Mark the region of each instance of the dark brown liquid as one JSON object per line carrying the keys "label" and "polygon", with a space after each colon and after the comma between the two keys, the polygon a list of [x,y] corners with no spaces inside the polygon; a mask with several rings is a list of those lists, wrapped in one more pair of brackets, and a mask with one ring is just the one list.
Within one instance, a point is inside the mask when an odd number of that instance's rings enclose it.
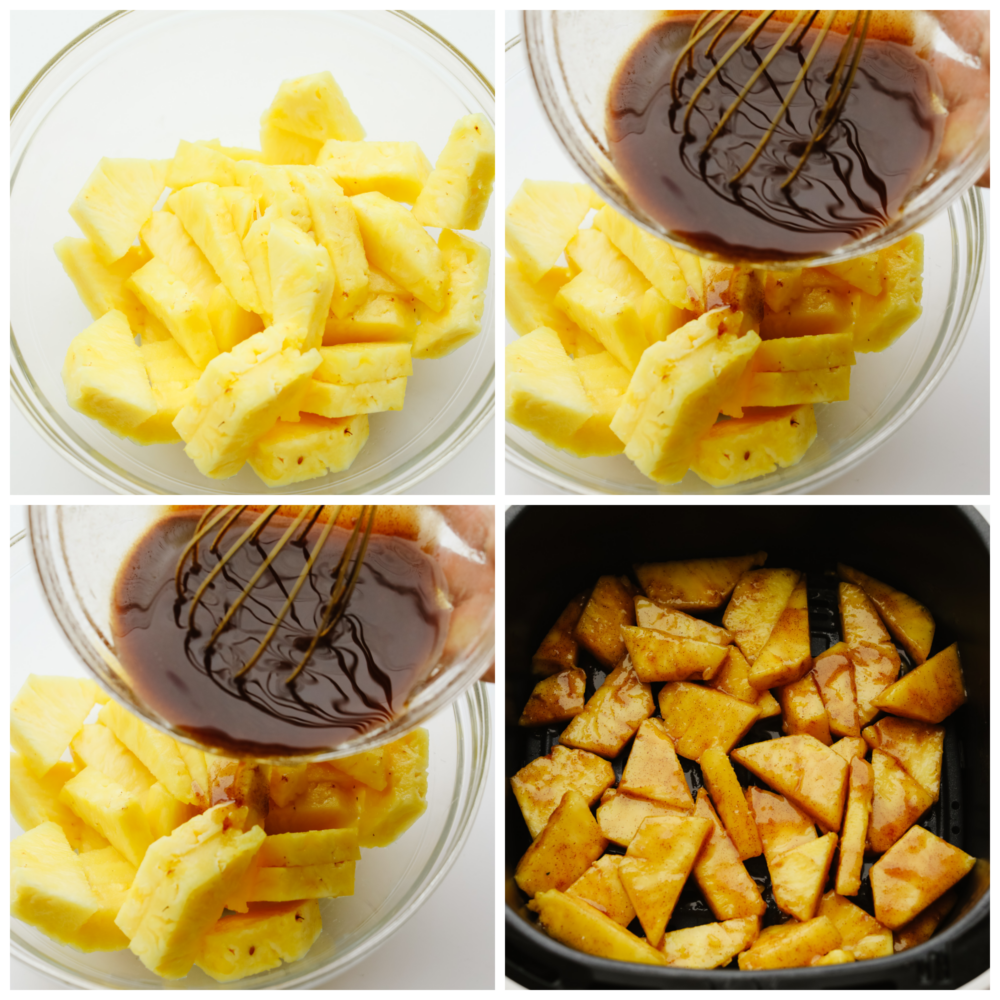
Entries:
{"label": "dark brown liquid", "polygon": [[750,50],[741,47],[698,98],[684,135],[683,120],[690,96],[750,22],[741,18],[721,39],[710,58],[703,55],[713,32],[697,45],[692,74],[685,63],[678,75],[679,101],[672,100],[670,77],[677,56],[690,37],[692,19],[667,19],[641,38],[619,69],[609,94],[608,127],[612,158],[632,199],[649,215],[693,246],[734,261],[799,259],[826,254],[887,223],[897,215],[908,193],[925,177],[940,142],[944,116],[931,111],[932,95],[939,90],[934,72],[905,45],[868,37],[846,106],[826,139],[813,150],[801,172],[785,190],[780,189],[805,149],[828,95],[828,77],[843,47],[845,36],[831,32],[773,136],[749,172],[735,184],[729,183],[747,161],[782,104],[817,35],[811,28],[798,48],[784,47],[704,154],[705,141],[786,26],[765,27]]}
{"label": "dark brown liquid", "polygon": [[[213,646],[205,648],[214,629],[291,521],[274,516],[255,544],[244,545],[215,579],[196,606],[193,629],[186,628],[191,598],[219,559],[207,551],[216,531],[200,544],[198,571],[188,558],[184,573],[185,599],[177,599],[174,576],[177,560],[193,534],[200,511],[181,511],[164,517],[140,540],[120,570],[112,602],[112,622],[117,654],[141,699],[172,724],[209,745],[248,755],[292,754],[329,748],[387,721],[403,707],[415,683],[440,654],[451,612],[441,606],[446,587],[437,564],[411,541],[372,533],[361,573],[347,609],[328,639],[321,641],[294,682],[285,681],[302,658],[320,622],[349,532],[335,527],[286,618],[261,657],[242,678],[235,677],[270,628],[318,540],[323,524],[314,525],[303,543],[287,543]],[[225,536],[219,550],[224,554],[253,520],[248,513]]]}

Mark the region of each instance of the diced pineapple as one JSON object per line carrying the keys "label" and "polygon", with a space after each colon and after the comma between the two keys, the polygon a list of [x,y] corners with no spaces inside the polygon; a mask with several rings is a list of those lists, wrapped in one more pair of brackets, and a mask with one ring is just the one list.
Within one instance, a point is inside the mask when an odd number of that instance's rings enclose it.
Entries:
{"label": "diced pineapple", "polygon": [[298,135],[324,142],[331,139],[355,141],[363,139],[365,132],[331,73],[327,71],[290,80],[283,81],[266,115],[269,121],[278,127]]}
{"label": "diced pineapple", "polygon": [[307,787],[305,793],[291,802],[288,806],[270,809],[266,823],[267,835],[353,827],[358,827],[368,788],[342,775],[338,775],[325,782],[316,782]]}
{"label": "diced pineapple", "polygon": [[334,289],[334,274],[329,255],[323,246],[318,246],[296,226],[284,219],[277,219],[271,225],[267,236],[268,262],[272,303],[273,324],[296,331],[295,339],[288,344],[305,352],[321,345],[325,323]]}
{"label": "diced pineapple", "polygon": [[103,849],[82,853],[79,857],[86,876],[100,904],[99,909],[78,931],[73,942],[74,946],[86,952],[97,951],[117,951],[128,947],[128,939],[114,922],[127,893],[135,877],[136,868],[112,846]]}
{"label": "diced pineapple", "polygon": [[278,421],[272,429],[257,439],[250,451],[247,462],[262,480],[270,487],[282,486],[324,475],[328,472],[340,472],[349,468],[368,439],[369,427],[367,414],[337,419],[329,419],[305,412],[297,422]]}
{"label": "diced pineapple", "polygon": [[132,794],[143,795],[152,787],[156,780],[142,762],[130,752],[106,726],[99,723],[83,726],[69,745],[74,759],[81,767],[92,766]]}
{"label": "diced pineapple", "polygon": [[588,334],[597,340],[630,372],[634,371],[648,344],[645,332],[633,303],[588,272],[581,272],[558,291],[554,302]]}
{"label": "diced pineapple", "polygon": [[60,942],[72,944],[81,927],[100,909],[100,901],[89,884],[81,861],[71,848],[63,832],[55,822],[45,822],[11,841],[10,883],[12,916],[36,927],[48,936]]}
{"label": "diced pineapple", "polygon": [[324,360],[314,374],[315,379],[336,384],[349,385],[392,379],[412,375],[411,349],[408,343],[357,343],[318,348]]}
{"label": "diced pineapple", "polygon": [[878,269],[884,280],[884,289],[876,296],[864,291],[856,292],[854,297],[854,349],[863,352],[881,351],[888,347],[918,319],[922,311],[923,235],[915,233],[878,253]]}
{"label": "diced pineapple", "polygon": [[137,237],[142,226],[150,216],[164,188],[169,161],[103,158],[95,169],[69,209],[71,215],[107,263],[123,257]]}
{"label": "diced pineapple", "polygon": [[236,166],[237,183],[252,194],[256,210],[263,213],[272,208],[276,209],[278,216],[292,223],[305,233],[311,230],[311,219],[305,197],[295,189],[292,179],[293,170],[319,173],[317,169],[309,166],[289,167],[278,165],[263,165],[245,160]]}
{"label": "diced pineapple", "polygon": [[817,430],[812,404],[804,404],[799,406],[745,411],[743,418],[718,422],[698,441],[690,468],[704,481],[715,487],[729,486],[797,464],[816,438]]}
{"label": "diced pineapple", "polygon": [[492,191],[495,172],[495,135],[491,124],[484,114],[462,116],[455,124],[431,174],[426,179],[413,208],[414,216],[423,225],[441,229],[476,230],[480,228]]}
{"label": "diced pineapple", "polygon": [[439,312],[445,307],[448,277],[441,251],[428,234],[405,207],[377,192],[371,192],[351,198],[357,218],[368,261],[391,277],[435,312]]}
{"label": "diced pineapple", "polygon": [[870,253],[842,263],[824,265],[823,270],[846,281],[850,284],[872,296],[878,296],[882,291],[884,284],[884,275],[879,268],[880,254],[876,253]]}
{"label": "diced pineapple", "polygon": [[387,747],[380,747],[373,750],[365,751],[329,762],[325,766],[341,772],[375,790],[384,790],[388,784],[394,755],[387,752]]}
{"label": "diced pineapple", "polygon": [[331,140],[324,145],[316,159],[316,166],[324,168],[349,196],[377,191],[396,201],[414,204],[431,172],[430,163],[416,142],[350,142]]}
{"label": "diced pineapple", "polygon": [[181,802],[169,793],[161,783],[155,782],[145,794],[142,803],[154,841],[169,834],[175,829],[196,815],[198,807]]}
{"label": "diced pineapple", "polygon": [[801,296],[803,288],[802,275],[804,271],[801,267],[780,271],[771,271],[765,272],[764,292],[765,302],[768,309],[773,312],[778,313],[788,308],[792,302]]}
{"label": "diced pineapple", "polygon": [[280,834],[268,837],[262,845],[256,859],[258,867],[295,867],[308,865],[329,864],[361,860],[357,828],[350,828]]}
{"label": "diced pineapple", "polygon": [[218,139],[198,141],[196,145],[209,147],[218,151],[232,159],[237,161],[246,160],[251,160],[259,162],[265,162],[261,151],[240,147],[231,147],[223,146]]}
{"label": "diced pineapple", "polygon": [[755,355],[753,364],[756,371],[771,371],[775,372],[804,371],[853,365],[856,361],[853,346],[853,336],[849,333],[833,333],[811,336],[800,336],[773,339],[762,342]]}
{"label": "diced pineapple", "polygon": [[425,812],[427,805],[427,770],[429,759],[429,738],[427,730],[419,728],[387,746],[384,751],[392,757],[389,769],[390,778],[388,786],[380,791],[368,787],[364,795],[359,824],[359,844],[366,847],[384,847],[395,841]]}
{"label": "diced pineapple", "polygon": [[239,305],[248,311],[262,312],[262,305],[239,236],[236,231],[232,215],[218,185],[201,183],[174,192],[168,200],[168,205],[180,220],[185,230],[202,252]]}
{"label": "diced pineapple", "polygon": [[224,284],[218,283],[215,288],[208,303],[208,315],[215,341],[220,352],[230,351],[239,343],[264,329],[263,319],[259,314],[246,311],[240,307]]}
{"label": "diced pineapple", "polygon": [[120,437],[156,413],[156,405],[139,349],[124,314],[113,309],[75,337],[71,343],[63,365],[62,374],[69,404],[75,409],[99,422]]}
{"label": "diced pineapple", "polygon": [[561,182],[544,182],[524,180],[506,210],[505,237],[507,252],[518,260],[530,282],[537,282],[553,267],[593,205],[593,194],[586,185]]}
{"label": "diced pineapple", "polygon": [[840,333],[853,329],[853,317],[850,296],[823,288],[808,288],[780,312],[765,312],[760,331],[761,339],[788,338],[800,336]]}
{"label": "diced pineapple", "polygon": [[313,140],[278,127],[269,119],[269,112],[262,116],[259,135],[262,150],[263,162],[269,164],[290,164],[309,165],[314,164],[323,144],[322,140]]}
{"label": "diced pineapple", "polygon": [[571,278],[566,268],[552,268],[536,283],[531,282],[520,262],[514,258],[505,257],[505,301],[506,319],[518,334],[523,336],[541,327],[553,330],[558,334],[566,352],[579,357],[578,346],[581,337],[593,343],[597,352],[603,351],[604,347],[578,328],[554,303],[556,293]]}
{"label": "diced pineapple", "polygon": [[585,229],[577,232],[566,247],[566,259],[579,270],[588,272],[628,300],[637,301],[651,288],[650,283],[634,265],[615,247],[604,233],[597,229]]}
{"label": "diced pineapple", "polygon": [[296,961],[305,955],[322,931],[322,921],[318,905],[313,899],[286,903],[255,903],[246,914],[230,914],[223,917],[206,933],[200,945],[195,964],[218,982],[231,982],[278,967],[282,961]]}
{"label": "diced pineapple", "polygon": [[197,299],[183,281],[165,264],[155,257],[134,273],[127,283],[151,314],[163,323],[194,364],[201,370],[219,353],[205,305]]}
{"label": "diced pineapple", "polygon": [[749,386],[742,399],[742,407],[780,407],[821,402],[845,401],[849,399],[851,366],[842,366],[834,368],[803,371],[755,372],[750,380]]}
{"label": "diced pineapple", "polygon": [[629,372],[607,350],[600,353],[578,357],[573,361],[594,413],[565,444],[565,449],[582,456],[617,455],[623,451],[624,446],[620,439],[609,428],[627,389],[629,381]]}
{"label": "diced pineapple", "polygon": [[323,336],[323,341],[326,346],[363,342],[404,342],[411,345],[417,333],[416,309],[412,300],[391,294],[375,293],[356,311],[342,320],[333,313],[328,316]]}
{"label": "diced pineapple", "polygon": [[153,212],[139,233],[142,244],[152,255],[165,263],[188,287],[201,302],[208,306],[214,289],[220,284],[219,277],[203,253],[187,233],[178,217],[171,211]]}
{"label": "diced pineapple", "polygon": [[576,716],[559,738],[564,745],[614,758],[634,735],[643,721],[653,715],[654,704],[649,685],[639,680],[628,657],[625,657],[609,675],[587,703],[583,711]]}
{"label": "diced pineapple", "polygon": [[416,308],[420,323],[413,346],[413,356],[419,358],[438,358],[447,355],[481,332],[481,322],[485,301],[485,291],[488,279],[490,254],[488,248],[448,230],[443,230],[438,241],[448,273],[447,297],[444,309],[437,314],[418,301]]}
{"label": "diced pineapple", "polygon": [[296,405],[300,411],[329,418],[342,418],[378,412],[401,410],[404,404],[407,378],[401,377],[388,380],[348,385],[338,385],[311,379],[303,397]]}
{"label": "diced pineapple", "polygon": [[353,895],[354,891],[355,861],[306,865],[291,867],[255,867],[249,871],[250,884],[235,891],[236,898],[245,899],[247,903],[260,902],[284,902],[308,899],[332,898]]}
{"label": "diced pineapple", "polygon": [[256,216],[256,204],[251,192],[241,187],[235,186],[220,186],[220,192],[221,196],[228,206],[233,219],[234,227],[237,235],[242,242]]}
{"label": "diced pineapple", "polygon": [[597,908],[623,927],[627,927],[635,917],[635,910],[631,903],[618,875],[618,869],[622,859],[620,855],[606,854],[600,858],[565,891],[567,895],[572,896]]}
{"label": "diced pineapple", "polygon": [[565,351],[557,333],[551,329],[541,328],[506,346],[506,416],[509,421],[529,431],[547,443],[557,447],[564,447],[596,412],[584,389],[579,372]]}
{"label": "diced pineapple", "polygon": [[235,184],[235,166],[233,160],[214,148],[181,140],[166,175],[166,186],[175,190],[201,182],[210,182],[221,186]]}
{"label": "diced pineapple", "polygon": [[136,330],[144,324],[146,310],[125,283],[131,274],[146,262],[148,255],[142,248],[132,247],[114,263],[107,264],[102,261],[90,240],[67,237],[55,244],[54,250],[64,269],[73,282],[79,295],[95,320],[100,318],[110,310],[117,310],[125,314],[132,329]]}
{"label": "diced pineapple", "polygon": [[667,301],[657,289],[651,287],[642,295],[637,307],[640,318],[650,344],[665,340],[667,336],[697,317],[694,312],[679,307]]}
{"label": "diced pineapple", "polygon": [[107,701],[107,697],[92,680],[30,674],[10,707],[10,741],[37,777],[41,777],[54,767],[84,724],[86,718],[96,703]]}

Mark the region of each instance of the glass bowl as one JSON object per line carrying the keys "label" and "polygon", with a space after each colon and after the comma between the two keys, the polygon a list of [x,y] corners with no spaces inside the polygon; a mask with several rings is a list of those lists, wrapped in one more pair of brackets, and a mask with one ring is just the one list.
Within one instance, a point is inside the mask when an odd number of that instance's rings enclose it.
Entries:
{"label": "glass bowl", "polygon": [[[307,988],[349,968],[385,941],[431,896],[461,852],[480,804],[490,758],[491,728],[485,685],[475,683],[446,708],[421,723],[429,730],[428,808],[424,815],[393,845],[365,853],[357,868],[355,895],[320,901],[323,932],[305,958],[266,973],[230,984],[217,983],[196,967],[184,980],[167,982],[149,972],[130,951],[86,954],[54,942],[33,927],[11,918],[11,956],[71,987],[99,989],[250,989]],[[32,554],[27,533],[21,533],[11,544],[11,698],[34,669],[49,674],[85,677],[84,666],[62,632],[52,628],[51,611],[37,575],[32,571]],[[447,936],[443,936],[441,961],[447,961]],[[11,820],[11,837],[22,832]]]}
{"label": "glass bowl", "polygon": [[[175,739],[232,757],[233,750],[201,744],[159,715],[138,696],[116,656],[110,620],[112,594],[118,571],[137,540],[166,510],[161,505],[127,505],[33,506],[28,510],[31,545],[45,599],[80,662],[119,703]],[[291,763],[335,759],[381,745],[424,723],[466,692],[494,661],[494,580],[492,547],[493,507],[430,508],[381,506],[377,516],[387,524],[398,519],[398,533],[415,541],[438,562],[448,583],[454,609],[441,658],[415,687],[402,710],[392,719],[324,752],[289,756],[258,756],[253,759]],[[358,507],[345,508],[338,523],[352,526]],[[378,519],[374,531],[383,530]]]}
{"label": "glass bowl", "polygon": [[[696,249],[647,214],[633,201],[611,159],[605,128],[606,102],[613,75],[632,46],[648,29],[663,19],[663,11],[525,11],[524,28],[529,65],[546,117],[573,161],[605,198],[647,230],[684,249]],[[932,219],[974,183],[989,166],[989,62],[979,49],[984,35],[981,22],[966,23],[961,31],[944,32],[938,12],[913,12],[917,51],[937,70],[948,115],[939,154],[923,183],[911,193],[902,211],[888,226],[858,238],[825,256],[810,258],[811,267],[837,262],[892,244]],[[986,18],[985,34],[988,38],[988,14],[968,12],[970,18]],[[794,260],[768,266],[794,267]],[[700,256],[719,257],[699,249]]]}
{"label": "glass bowl", "polygon": [[[261,494],[269,491],[248,466],[231,479],[212,481],[200,475],[179,444],[142,447],[120,438],[68,406],[60,372],[70,340],[93,321],[51,249],[56,241],[77,231],[67,209],[100,157],[172,157],[179,139],[219,138],[227,144],[258,148],[258,121],[283,79],[330,68],[373,140],[416,140],[433,161],[444,144],[457,117],[476,112],[495,120],[494,90],[480,72],[444,39],[405,12],[351,11],[235,11],[118,12],[100,22],[54,57],[13,106],[11,118],[11,394],[31,424],[60,455],[107,490],[136,494]],[[453,458],[491,418],[494,395],[494,270],[492,266],[480,335],[444,359],[416,360],[403,412],[372,414],[370,440],[349,470],[271,491],[275,493],[387,494],[408,489]],[[494,213],[489,212],[473,238],[495,250]]]}
{"label": "glass bowl", "polygon": [[[506,424],[506,458],[517,467],[551,485],[576,493],[671,495],[705,495],[805,493],[815,491],[853,468],[880,447],[928,399],[952,363],[967,333],[984,276],[987,245],[987,224],[984,198],[974,186],[948,207],[919,226],[925,238],[923,313],[917,322],[885,352],[859,355],[851,377],[850,401],[815,405],[818,437],[798,465],[727,488],[712,488],[690,471],[680,484],[662,486],[644,477],[626,457],[580,458],[549,446],[510,422]],[[508,41],[505,72],[507,121],[519,123],[516,129],[509,129],[505,146],[505,204],[511,200],[524,178],[579,181],[579,168],[553,134],[533,84],[524,45],[520,38]],[[969,429],[980,440],[983,462],[988,456],[988,427]],[[506,324],[506,342],[514,341],[518,334]]]}

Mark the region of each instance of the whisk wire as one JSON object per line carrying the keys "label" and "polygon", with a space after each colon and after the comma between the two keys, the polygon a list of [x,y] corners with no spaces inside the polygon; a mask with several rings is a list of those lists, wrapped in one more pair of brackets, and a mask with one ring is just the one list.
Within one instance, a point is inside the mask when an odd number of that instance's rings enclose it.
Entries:
{"label": "whisk wire", "polygon": [[198,558],[198,546],[202,538],[218,523],[226,516],[231,508],[214,505],[206,508],[196,525],[194,533],[191,540],[182,552],[175,570],[175,587],[178,598],[182,598],[184,593],[182,580],[183,568],[189,554],[192,556],[192,568],[196,571],[201,567]]}

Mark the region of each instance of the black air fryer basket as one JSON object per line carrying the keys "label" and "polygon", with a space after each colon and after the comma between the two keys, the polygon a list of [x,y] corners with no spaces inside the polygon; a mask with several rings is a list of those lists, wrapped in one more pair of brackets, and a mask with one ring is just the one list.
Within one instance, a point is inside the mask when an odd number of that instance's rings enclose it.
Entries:
{"label": "black air fryer basket", "polygon": [[[932,611],[937,624],[932,653],[958,641],[969,701],[947,720],[940,798],[918,823],[981,860],[960,884],[957,905],[929,942],[888,958],[823,967],[743,973],[735,966],[709,971],[654,967],[596,958],[561,945],[539,929],[512,877],[518,861],[531,839],[507,781],[505,808],[506,975],[528,988],[632,988],[691,989],[955,988],[970,981],[989,967],[989,526],[973,508],[941,506],[573,506],[513,507],[508,511],[506,537],[506,778],[553,747],[563,726],[523,729],[516,722],[536,680],[530,673],[530,659],[538,644],[573,595],[593,585],[600,574],[628,574],[635,563],[767,551],[767,566],[787,566],[807,572],[813,655],[839,641],[835,566],[845,562],[916,597]],[[667,930],[714,921],[692,878],[679,900]],[[757,722],[741,743],[748,744],[780,735],[780,718]],[[746,862],[749,873],[763,886],[768,872],[762,856]],[[851,901],[873,913],[866,862],[862,893]],[[702,783],[697,763],[680,760],[694,790]],[[765,925],[782,920],[767,886]],[[614,763],[618,777],[631,744]],[[749,775],[736,768],[745,786]],[[902,652],[903,670],[912,665]]]}

